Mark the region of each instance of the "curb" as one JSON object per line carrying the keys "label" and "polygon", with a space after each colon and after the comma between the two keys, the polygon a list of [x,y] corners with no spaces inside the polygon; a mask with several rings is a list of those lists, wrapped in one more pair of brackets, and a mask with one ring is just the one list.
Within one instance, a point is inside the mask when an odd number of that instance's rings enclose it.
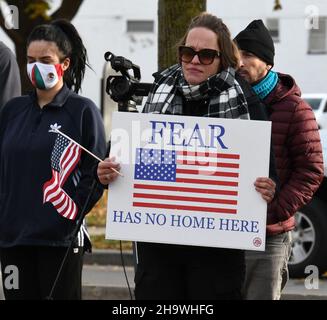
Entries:
{"label": "curb", "polygon": [[[112,285],[106,286],[83,285],[82,291],[83,293],[83,300],[131,300],[130,294],[128,288],[124,286],[116,286]],[[88,253],[84,255],[84,265],[115,266],[123,266],[121,254],[120,250],[102,249],[93,249],[92,253]],[[287,290],[281,295],[281,300],[327,300],[327,294],[322,293],[320,294],[305,294],[301,293],[296,290]],[[123,255],[124,265],[131,267],[135,266],[134,262],[133,251],[126,250],[122,252]],[[134,295],[134,288],[132,284],[131,290]]]}
{"label": "curb", "polygon": [[[130,294],[128,288],[122,287],[118,287],[110,286],[112,287],[107,287],[91,286],[87,285],[82,287],[82,300],[131,300]],[[135,299],[134,294],[134,288],[131,288],[131,289],[133,300]]]}
{"label": "curb", "polygon": [[327,300],[327,296],[323,295],[308,295],[300,294],[290,293],[289,293],[282,294],[281,299],[282,300]]}
{"label": "curb", "polygon": [[118,250],[100,249],[94,249],[93,248],[92,253],[86,253],[84,256],[84,264],[91,265],[95,264],[100,265],[109,265],[122,266],[124,262],[125,267],[126,266],[134,266],[134,262],[133,253],[132,251],[123,251],[122,253],[123,257],[123,261],[122,262],[121,252]]}
{"label": "curb", "polygon": [[[85,285],[82,289],[82,294],[83,300],[135,300],[134,293],[134,287],[131,287],[131,291],[132,293],[133,299],[131,299],[130,294],[128,288],[124,287],[116,287],[112,286],[108,287],[101,286],[93,286]],[[307,295],[292,293],[286,293],[281,295],[281,300],[327,300],[327,296],[321,295]]]}
{"label": "curb", "polygon": [[[83,285],[82,290],[82,299],[85,300],[131,300],[129,291],[127,287],[111,286],[101,286]],[[291,293],[282,294],[281,300],[327,300],[327,296],[321,295],[307,295]],[[0,300],[5,300],[3,295],[2,290],[0,290]],[[131,289],[133,297],[133,301],[135,299],[134,294],[134,288],[132,285]]]}

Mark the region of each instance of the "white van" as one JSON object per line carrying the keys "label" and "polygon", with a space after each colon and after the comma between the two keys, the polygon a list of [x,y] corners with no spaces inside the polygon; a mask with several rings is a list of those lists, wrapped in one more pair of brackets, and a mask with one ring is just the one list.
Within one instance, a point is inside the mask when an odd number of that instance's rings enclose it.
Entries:
{"label": "white van", "polygon": [[314,93],[310,94],[303,94],[302,97],[312,108],[315,114],[316,119],[320,128],[323,129],[327,129],[327,93]]}

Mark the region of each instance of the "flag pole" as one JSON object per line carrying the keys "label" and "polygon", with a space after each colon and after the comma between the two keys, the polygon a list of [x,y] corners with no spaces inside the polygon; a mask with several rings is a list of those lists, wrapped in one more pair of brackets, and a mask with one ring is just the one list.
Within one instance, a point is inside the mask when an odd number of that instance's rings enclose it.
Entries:
{"label": "flag pole", "polygon": [[[61,264],[48,296],[47,295],[46,300],[53,300],[53,295],[56,287],[61,275],[69,254],[73,248],[74,242],[80,230],[86,215],[86,210],[97,186],[97,181],[94,179],[88,196],[81,211],[81,213],[79,219],[77,222],[75,229],[73,231],[70,244],[66,251],[64,256],[61,262]],[[84,248],[80,248],[81,251]]]}
{"label": "flag pole", "polygon": [[[59,130],[58,129],[54,129],[54,133],[55,132],[63,136],[77,145],[86,152],[92,156],[100,162],[102,162],[104,161],[97,156],[84,147],[74,140]],[[118,171],[113,168],[109,168],[113,171],[122,177],[123,177],[123,174],[122,174]]]}

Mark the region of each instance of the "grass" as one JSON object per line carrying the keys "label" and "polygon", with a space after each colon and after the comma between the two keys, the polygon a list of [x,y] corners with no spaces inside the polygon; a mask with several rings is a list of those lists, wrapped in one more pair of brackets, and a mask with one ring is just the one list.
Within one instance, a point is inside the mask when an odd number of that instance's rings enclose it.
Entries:
{"label": "grass", "polygon": [[[100,249],[107,249],[120,250],[120,241],[118,240],[106,240],[104,235],[91,235],[91,239],[93,246],[93,248]],[[132,250],[132,242],[126,241],[121,241],[122,243],[122,250]]]}
{"label": "grass", "polygon": [[[101,199],[97,203],[91,211],[86,217],[87,225],[91,227],[99,227],[103,228],[106,224],[107,204],[108,191],[106,189]],[[106,240],[104,234],[98,235],[91,235],[91,241],[94,249],[109,249],[120,250],[120,241],[116,240]],[[126,241],[122,241],[122,250],[132,250],[132,242]]]}
{"label": "grass", "polygon": [[105,227],[106,222],[107,206],[107,202],[108,192],[106,189],[102,197],[88,214],[86,217],[87,224],[88,226]]}

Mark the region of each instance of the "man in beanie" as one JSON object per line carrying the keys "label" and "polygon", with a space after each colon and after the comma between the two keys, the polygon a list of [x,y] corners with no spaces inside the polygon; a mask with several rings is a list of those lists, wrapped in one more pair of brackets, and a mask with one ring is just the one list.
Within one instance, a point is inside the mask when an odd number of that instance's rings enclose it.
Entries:
{"label": "man in beanie", "polygon": [[244,289],[244,299],[264,299],[268,300],[279,299],[281,295],[281,291],[287,282],[288,274],[287,264],[290,256],[291,248],[290,232],[295,226],[294,213],[310,201],[314,193],[318,188],[323,178],[323,159],[318,127],[314,114],[310,106],[300,97],[301,93],[299,88],[291,76],[273,71],[275,50],[273,41],[267,29],[261,20],[254,20],[234,38],[241,52],[241,60],[239,72],[252,86],[254,90],[266,106],[272,125],[272,141],[276,162],[276,166],[280,182],[280,189],[272,202],[268,206],[266,248],[265,252],[250,251],[246,253],[246,279]]}

